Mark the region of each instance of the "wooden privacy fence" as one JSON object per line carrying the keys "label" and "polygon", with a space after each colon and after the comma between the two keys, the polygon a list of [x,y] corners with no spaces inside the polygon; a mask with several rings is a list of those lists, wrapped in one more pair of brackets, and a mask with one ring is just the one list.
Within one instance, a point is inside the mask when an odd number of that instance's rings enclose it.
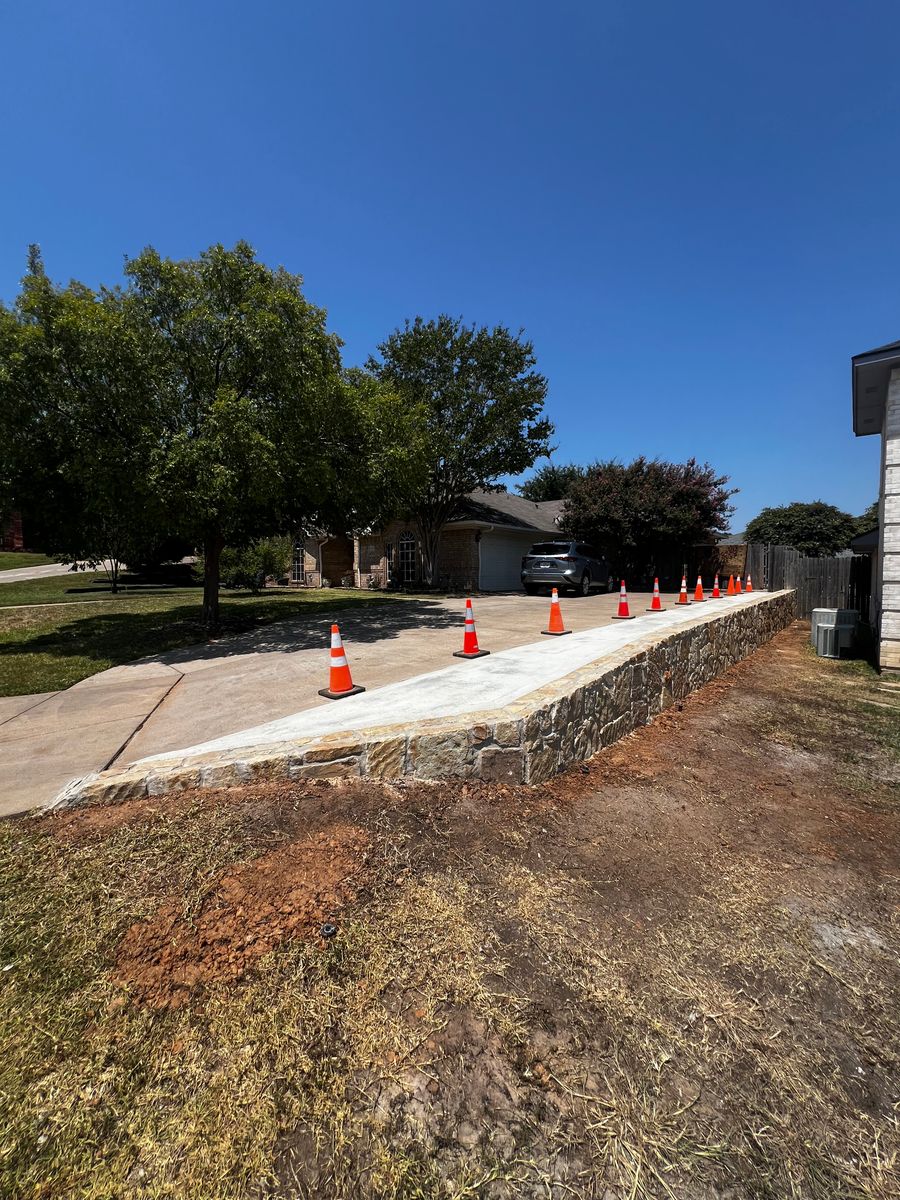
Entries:
{"label": "wooden privacy fence", "polygon": [[845,608],[858,610],[863,620],[868,619],[871,584],[871,561],[869,555],[850,555],[839,557],[807,557],[792,547],[769,544],[748,544],[746,548],[746,570],[752,574],[754,585],[773,590],[791,588],[796,590],[796,611],[798,618],[809,619],[814,608]]}

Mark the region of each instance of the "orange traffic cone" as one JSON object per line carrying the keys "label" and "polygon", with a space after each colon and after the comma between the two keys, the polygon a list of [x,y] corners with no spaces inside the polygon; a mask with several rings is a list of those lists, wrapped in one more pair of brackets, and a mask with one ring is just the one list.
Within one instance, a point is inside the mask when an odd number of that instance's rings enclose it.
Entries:
{"label": "orange traffic cone", "polygon": [[654,583],[653,596],[651,606],[645,611],[652,612],[660,612],[665,611],[661,603],[658,578],[654,578]]}
{"label": "orange traffic cone", "polygon": [[721,598],[721,595],[718,572],[715,575],[713,588],[709,599],[716,599]]}
{"label": "orange traffic cone", "polygon": [[752,577],[750,572],[748,570],[746,581],[746,585],[745,590],[748,594],[753,592]]}
{"label": "orange traffic cone", "polygon": [[625,581],[621,580],[620,595],[617,613],[612,619],[618,619],[623,620],[636,619],[630,614],[628,603]]}
{"label": "orange traffic cone", "polygon": [[706,599],[703,588],[701,575],[698,574],[694,598],[694,602],[704,602]]}
{"label": "orange traffic cone", "polygon": [[726,593],[728,596],[732,596],[736,594],[734,579],[733,574],[729,578],[728,587],[727,585]]}
{"label": "orange traffic cone", "polygon": [[739,574],[736,579],[735,588],[735,594],[742,594],[741,576]]}
{"label": "orange traffic cone", "polygon": [[473,659],[487,656],[490,652],[479,649],[471,600],[467,598],[464,629],[464,645],[462,651],[453,652],[453,656],[468,659]]}
{"label": "orange traffic cone", "polygon": [[353,684],[347,659],[344,650],[338,625],[334,623],[331,627],[331,641],[329,687],[318,691],[319,695],[331,699],[337,699],[364,692],[365,688]]}
{"label": "orange traffic cone", "polygon": [[678,599],[676,603],[679,605],[688,605],[689,603],[687,592],[686,576],[683,576],[682,579],[680,591]]}
{"label": "orange traffic cone", "polygon": [[562,618],[557,589],[553,587],[551,595],[550,614],[549,619],[548,628],[540,632],[545,635],[558,636],[571,633],[573,631],[565,629]]}

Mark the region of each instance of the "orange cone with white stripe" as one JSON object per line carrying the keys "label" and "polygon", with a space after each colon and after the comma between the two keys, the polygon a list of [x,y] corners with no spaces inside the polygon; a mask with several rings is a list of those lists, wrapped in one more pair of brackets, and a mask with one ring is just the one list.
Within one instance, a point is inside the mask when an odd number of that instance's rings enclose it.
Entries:
{"label": "orange cone with white stripe", "polygon": [[546,630],[541,630],[542,634],[553,636],[559,636],[573,632],[564,628],[557,588],[553,587],[551,595],[550,613],[548,627]]}
{"label": "orange cone with white stripe", "polygon": [[753,590],[752,578],[751,574],[748,570],[746,581],[745,591],[748,593],[752,593],[754,589]]}
{"label": "orange cone with white stripe", "polygon": [[736,593],[734,578],[733,574],[729,578],[726,594],[729,596],[734,596]]}
{"label": "orange cone with white stripe", "polygon": [[464,631],[464,643],[463,650],[454,652],[452,656],[468,659],[473,659],[487,656],[490,652],[479,649],[471,599],[467,599],[466,604]]}
{"label": "orange cone with white stripe", "polygon": [[329,686],[327,689],[320,689],[318,694],[328,699],[337,699],[364,692],[365,688],[353,684],[338,625],[334,623],[331,627],[331,640]]}
{"label": "orange cone with white stripe", "polygon": [[739,574],[736,579],[735,588],[735,594],[742,594],[741,576]]}
{"label": "orange cone with white stripe", "polygon": [[628,603],[625,581],[621,580],[620,595],[617,613],[612,619],[624,620],[635,619],[630,613]]}
{"label": "orange cone with white stripe", "polygon": [[654,578],[654,582],[653,597],[651,602],[651,606],[646,610],[649,612],[660,612],[665,611],[661,603],[658,578]]}
{"label": "orange cone with white stripe", "polygon": [[721,598],[721,595],[718,572],[715,575],[713,588],[709,599],[716,599]]}
{"label": "orange cone with white stripe", "polygon": [[686,576],[683,575],[679,595],[677,602],[678,605],[688,605],[689,603],[687,592],[687,587]]}
{"label": "orange cone with white stripe", "polygon": [[705,602],[706,598],[704,594],[702,580],[702,576],[698,574],[694,597],[694,602]]}

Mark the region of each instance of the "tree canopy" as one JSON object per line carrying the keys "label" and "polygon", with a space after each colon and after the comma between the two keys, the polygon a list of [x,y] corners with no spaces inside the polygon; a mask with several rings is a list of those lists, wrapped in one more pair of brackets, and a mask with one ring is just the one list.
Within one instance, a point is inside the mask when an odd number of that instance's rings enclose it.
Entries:
{"label": "tree canopy", "polygon": [[562,524],[570,535],[592,543],[605,554],[618,574],[639,582],[673,573],[692,547],[726,531],[733,508],[729,501],[735,490],[727,488],[728,476],[719,475],[712,466],[691,459],[682,464],[648,459],[643,456],[626,465],[616,461],[599,462],[587,468],[582,479],[573,484],[564,504]]}
{"label": "tree canopy", "polygon": [[536,470],[532,476],[516,488],[524,498],[534,502],[556,501],[564,499],[575,484],[584,478],[586,468],[576,464],[559,464],[549,463]]}
{"label": "tree canopy", "polygon": [[433,320],[416,319],[391,333],[366,364],[376,378],[400,394],[406,404],[422,414],[425,427],[423,480],[409,509],[419,527],[425,581],[434,583],[440,533],[467,493],[478,488],[491,488],[502,475],[521,473],[548,452],[553,426],[543,413],[548,381],[537,371],[533,345],[521,332],[517,336],[501,325],[493,328],[465,325],[461,320],[442,315]]}
{"label": "tree canopy", "polygon": [[859,531],[857,519],[820,499],[810,503],[796,502],[787,505],[764,508],[747,526],[745,536],[748,542],[770,543],[791,546],[804,554],[812,556],[829,556],[848,548],[851,539]]}
{"label": "tree canopy", "polygon": [[251,246],[240,241],[232,250],[216,244],[193,260],[172,261],[150,247],[126,263],[126,287],[94,293],[77,283],[54,288],[35,257],[15,309],[0,312],[0,422],[18,447],[0,482],[9,499],[46,514],[54,549],[79,558],[125,552],[153,531],[186,535],[204,554],[204,620],[211,630],[218,625],[219,559],[226,542],[239,547],[258,537],[315,526],[347,529],[379,519],[412,496],[420,481],[423,438],[419,411],[375,378],[342,368],[339,339],[326,328],[325,312],[304,298],[301,277],[259,263]]}
{"label": "tree canopy", "polygon": [[63,560],[106,565],[115,592],[120,564],[153,536],[161,511],[150,473],[160,415],[148,381],[146,345],[126,296],[116,290],[93,291],[76,282],[58,288],[47,278],[37,246],[29,252],[29,267],[13,310],[0,311],[0,425],[6,445],[6,479],[0,482],[6,496],[28,511],[30,530],[46,550]]}

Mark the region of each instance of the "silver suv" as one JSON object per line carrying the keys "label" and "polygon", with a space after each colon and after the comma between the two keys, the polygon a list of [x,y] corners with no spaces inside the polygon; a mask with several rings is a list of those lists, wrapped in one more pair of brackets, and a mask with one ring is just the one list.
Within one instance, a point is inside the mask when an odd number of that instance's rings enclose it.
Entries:
{"label": "silver suv", "polygon": [[548,588],[553,587],[570,589],[583,596],[587,596],[592,589],[607,591],[609,587],[610,571],[607,561],[590,545],[573,541],[554,541],[534,544],[522,560],[521,579],[525,592],[534,595],[543,587]]}

